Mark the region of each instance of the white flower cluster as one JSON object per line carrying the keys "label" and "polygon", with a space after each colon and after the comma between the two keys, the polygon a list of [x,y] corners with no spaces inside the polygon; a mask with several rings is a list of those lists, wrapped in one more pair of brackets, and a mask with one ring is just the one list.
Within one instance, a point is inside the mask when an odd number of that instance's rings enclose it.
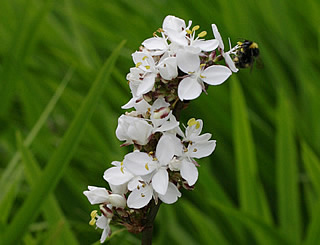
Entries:
{"label": "white flower cluster", "polygon": [[[143,230],[143,222],[146,218],[148,207],[153,200],[157,204],[160,200],[164,203],[171,204],[177,201],[181,195],[180,188],[192,189],[198,178],[198,163],[194,160],[208,156],[214,151],[216,144],[215,140],[211,140],[211,134],[207,133],[201,135],[203,124],[202,120],[193,118],[189,120],[183,133],[176,116],[185,104],[184,100],[191,100],[197,98],[206,88],[205,84],[216,85],[223,83],[236,69],[230,55],[233,51],[225,52],[221,37],[215,25],[212,25],[213,33],[217,39],[203,40],[207,32],[201,32],[196,35],[199,26],[190,27],[192,23],[190,20],[187,27],[183,20],[173,16],[167,16],[159,30],[160,37],[156,35],[144,41],[140,50],[132,54],[135,67],[131,69],[127,77],[133,98],[121,108],[127,109],[134,108],[132,112],[127,112],[119,117],[116,135],[119,140],[124,142],[121,146],[134,145],[134,151],[126,155],[122,161],[116,161],[112,162],[113,167],[106,170],[103,177],[108,183],[112,192],[104,188],[89,186],[89,190],[84,192],[91,204],[100,204],[100,211],[102,215],[98,215],[96,210],[92,212],[90,224],[104,230],[100,241],[103,242],[110,233],[109,224],[111,220],[119,224],[125,225],[129,231],[136,232]],[[217,48],[228,66],[215,64],[218,56],[216,50]]]}

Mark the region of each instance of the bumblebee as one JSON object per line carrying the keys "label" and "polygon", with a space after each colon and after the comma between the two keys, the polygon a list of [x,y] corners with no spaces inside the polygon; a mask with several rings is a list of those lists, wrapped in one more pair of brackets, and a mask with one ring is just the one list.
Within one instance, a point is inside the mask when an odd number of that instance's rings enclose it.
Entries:
{"label": "bumblebee", "polygon": [[259,56],[259,51],[258,44],[252,41],[246,40],[242,42],[237,42],[237,43],[239,47],[236,52],[235,56],[233,59],[234,62],[236,67],[239,68],[245,68],[252,67],[252,66],[254,62]]}

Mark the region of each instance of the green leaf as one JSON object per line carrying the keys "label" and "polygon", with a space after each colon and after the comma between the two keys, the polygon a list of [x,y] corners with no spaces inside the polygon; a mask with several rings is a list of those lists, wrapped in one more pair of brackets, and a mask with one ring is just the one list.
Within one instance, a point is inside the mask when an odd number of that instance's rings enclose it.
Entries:
{"label": "green leaf", "polygon": [[[77,240],[71,230],[70,226],[65,218],[61,209],[60,208],[58,203],[51,193],[43,206],[42,211],[46,220],[49,224],[49,228],[52,229],[54,228],[55,234],[59,229],[59,234],[62,238],[61,243],[73,245],[71,244],[78,244]],[[31,187],[34,188],[37,180],[41,174],[41,170],[36,160],[33,156],[31,152],[24,146],[21,136],[21,134],[17,134],[18,147],[22,155],[22,159],[24,164],[27,180]],[[59,236],[58,237],[56,233],[53,237],[58,240]]]}
{"label": "green leaf", "polygon": [[[29,147],[36,137],[41,129],[45,124],[49,116],[55,107],[57,103],[64,91],[67,85],[71,79],[73,74],[74,69],[70,68],[69,70],[61,82],[61,83],[47,105],[37,121],[30,132],[26,138],[24,142],[25,147]],[[8,184],[17,170],[17,166],[21,156],[18,150],[13,156],[6,168],[1,176],[0,185],[3,187]],[[0,194],[0,201],[1,201],[4,193],[3,190]]]}
{"label": "green leaf", "polygon": [[252,135],[248,116],[248,112],[242,90],[238,80],[234,78],[231,84],[231,99],[232,111],[233,133],[233,140],[235,149],[238,192],[241,210],[254,215],[261,217],[268,223],[272,223],[272,221],[270,209],[266,200],[265,194],[259,179],[255,153],[255,147]]}
{"label": "green leaf", "polygon": [[[35,187],[31,192],[21,208],[17,212],[12,222],[5,232],[3,239],[4,244],[16,244],[20,239],[26,230],[25,228],[36,218],[40,208],[44,201],[53,190],[62,176],[82,136],[88,122],[91,117],[98,102],[100,96],[111,73],[116,60],[124,43],[122,41],[105,63],[98,74],[96,79],[82,104],[74,118],[70,126],[65,134],[61,143],[50,159],[40,178],[36,182]],[[15,235],[19,233],[19,237]]]}
{"label": "green leaf", "polygon": [[180,208],[182,208],[185,214],[189,221],[193,226],[197,234],[199,239],[198,242],[201,241],[200,243],[205,244],[210,244],[213,240],[217,244],[221,245],[225,244],[229,244],[225,238],[222,234],[219,228],[218,224],[215,223],[215,221],[210,219],[195,206],[186,200],[183,200],[185,201],[179,203]]}
{"label": "green leaf", "polygon": [[317,156],[308,145],[305,141],[302,144],[302,155],[304,167],[307,173],[307,176],[310,178],[313,189],[312,189],[316,194],[317,200],[312,203],[312,210],[310,211],[311,221],[307,227],[306,236],[304,243],[306,245],[311,245],[316,244],[320,239],[320,232],[319,234],[320,226],[320,198],[319,200],[320,194],[320,178],[319,180],[320,172],[320,160]]}
{"label": "green leaf", "polygon": [[276,163],[277,189],[278,209],[280,229],[292,239],[292,242],[298,243],[301,239],[301,221],[300,206],[298,170],[297,163],[294,124],[293,125],[294,119],[290,103],[283,90],[280,90],[279,97],[277,128],[276,143]]}
{"label": "green leaf", "polygon": [[264,238],[260,240],[259,239],[259,244],[271,245],[272,244],[279,244],[283,245],[290,244],[286,239],[286,238],[281,235],[275,228],[267,224],[260,219],[246,212],[237,210],[233,208],[225,206],[224,205],[213,200],[210,200],[210,204],[214,207],[218,209],[220,211],[225,215],[240,222],[245,225],[248,229],[254,233],[259,233]]}
{"label": "green leaf", "polygon": [[317,156],[308,145],[305,141],[302,144],[302,155],[304,167],[307,173],[307,174],[311,181],[312,185],[314,188],[318,196],[320,197],[320,177],[319,179],[320,173],[320,160]]}

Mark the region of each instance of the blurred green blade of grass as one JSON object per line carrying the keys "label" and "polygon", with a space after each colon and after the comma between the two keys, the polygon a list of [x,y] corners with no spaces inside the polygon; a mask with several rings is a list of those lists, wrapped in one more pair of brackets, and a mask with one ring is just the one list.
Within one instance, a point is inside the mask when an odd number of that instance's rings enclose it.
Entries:
{"label": "blurred green blade of grass", "polygon": [[228,242],[221,232],[219,226],[215,221],[211,220],[198,208],[188,201],[184,199],[184,201],[179,203],[179,208],[183,209],[183,213],[187,216],[189,221],[193,226],[198,236],[197,242],[201,244],[210,244],[213,240],[217,244],[221,245],[228,244]]}
{"label": "blurred green blade of grass", "polygon": [[307,173],[307,175],[311,182],[314,189],[319,197],[320,197],[320,177],[319,179],[320,173],[320,160],[310,147],[308,145],[305,141],[302,144],[302,156],[304,167]]}
{"label": "blurred green blade of grass", "polygon": [[319,199],[318,199],[315,204],[314,210],[312,213],[311,222],[308,224],[307,229],[305,240],[303,244],[306,245],[314,245],[319,243],[320,239],[320,231],[319,233],[320,227],[320,203]]}
{"label": "blurred green blade of grass", "polygon": [[14,33],[11,42],[11,46],[8,51],[6,60],[3,66],[2,73],[0,75],[2,82],[0,89],[0,117],[4,117],[8,111],[8,108],[11,102],[12,97],[14,94],[15,87],[21,76],[23,72],[26,60],[28,56],[31,52],[36,40],[38,36],[38,32],[44,19],[50,11],[53,5],[54,0],[47,0],[42,3],[42,7],[38,9],[34,8],[32,3],[27,4],[27,8],[22,18],[19,18],[21,22],[17,25],[17,29]]}
{"label": "blurred green blade of grass", "polygon": [[217,209],[227,216],[230,216],[230,218],[238,221],[244,224],[248,229],[252,231],[257,232],[262,235],[263,239],[262,239],[258,241],[260,242],[256,244],[267,245],[276,244],[287,245],[291,244],[286,238],[273,227],[267,224],[261,219],[247,212],[239,211],[234,208],[228,207],[213,200],[210,200],[210,202],[211,206]]}
{"label": "blurred green blade of grass", "polygon": [[283,89],[279,89],[277,126],[276,145],[276,161],[277,183],[278,212],[279,216],[280,229],[291,238],[293,243],[299,243],[301,240],[301,218],[300,207],[298,166],[297,163],[295,139],[294,118],[289,100]]}
{"label": "blurred green blade of grass", "polygon": [[248,116],[248,112],[241,87],[238,80],[234,78],[231,81],[231,101],[232,107],[233,129],[233,138],[235,151],[237,170],[238,191],[240,204],[241,209],[244,211],[260,217],[267,223],[272,223],[271,213],[260,181],[259,180],[257,165],[256,161],[254,141],[252,135]]}
{"label": "blurred green blade of grass", "polygon": [[168,223],[167,224],[165,232],[164,233],[163,227],[160,227],[160,232],[161,232],[160,236],[162,236],[161,239],[155,240],[155,244],[165,244],[168,239],[168,233],[171,238],[174,243],[174,244],[181,245],[195,245],[199,243],[193,239],[192,235],[187,232],[179,222],[177,222],[177,216],[174,207],[163,206],[161,210],[161,214],[164,213],[161,218],[163,219],[160,224]]}
{"label": "blurred green blade of grass", "polygon": [[[111,73],[124,42],[123,40],[113,52],[104,64],[91,87],[86,97],[74,118],[69,128],[65,134],[61,143],[55,152],[54,152],[42,174],[35,184],[36,188],[34,188],[28,196],[21,208],[18,210],[11,223],[5,232],[3,238],[4,244],[14,244],[19,240],[26,230],[25,228],[35,219],[43,202],[52,191],[62,176],[80,140],[86,126],[99,100],[106,82]],[[14,236],[18,233],[21,236]]]}
{"label": "blurred green blade of grass", "polygon": [[[0,223],[4,225],[6,225],[10,216],[11,211],[12,213],[13,204],[19,192],[19,187],[23,179],[23,168],[22,166],[18,166],[15,170],[16,171],[12,174],[10,179],[3,185],[1,185],[1,193],[3,193],[2,200],[1,198],[0,205],[0,209],[2,213],[0,217]],[[3,233],[4,229],[0,229],[0,234]]]}
{"label": "blurred green blade of grass", "polygon": [[[71,79],[72,78],[73,70],[71,67],[61,82],[55,93],[52,97],[42,113],[32,129],[25,139],[24,144],[28,148],[37,136],[41,128],[43,127],[47,120],[49,116],[55,107],[57,103],[64,91],[67,85]],[[16,168],[21,156],[19,151],[17,151],[9,162],[1,176],[0,182],[0,186],[5,186],[9,181],[16,170]],[[1,201],[5,192],[1,190],[0,195],[0,201]]]}
{"label": "blurred green blade of grass", "polygon": [[[46,221],[48,222],[49,228],[55,227],[57,228],[63,229],[59,231],[59,236],[57,236],[57,230],[54,231],[55,235],[55,239],[58,239],[58,237],[61,237],[60,244],[69,244],[71,245],[78,244],[77,240],[71,230],[68,222],[64,216],[62,211],[60,208],[58,203],[53,194],[50,194],[48,198],[43,206],[42,211],[44,215]],[[22,161],[24,165],[25,174],[28,182],[33,189],[37,180],[41,174],[41,170],[36,160],[32,154],[23,143],[22,137],[19,132],[17,135],[18,148],[22,156]]]}

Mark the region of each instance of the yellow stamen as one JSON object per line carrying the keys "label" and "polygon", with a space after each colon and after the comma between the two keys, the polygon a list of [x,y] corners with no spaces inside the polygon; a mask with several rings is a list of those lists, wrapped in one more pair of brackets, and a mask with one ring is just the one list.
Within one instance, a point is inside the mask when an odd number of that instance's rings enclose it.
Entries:
{"label": "yellow stamen", "polygon": [[124,167],[120,167],[121,172],[124,174]]}
{"label": "yellow stamen", "polygon": [[97,210],[93,210],[90,215],[91,216],[91,220],[89,221],[89,225],[91,225],[91,226],[95,225],[96,222]]}
{"label": "yellow stamen", "polygon": [[159,160],[155,157],[154,156],[153,161],[157,161]]}
{"label": "yellow stamen", "polygon": [[90,227],[91,226],[95,225],[96,221],[95,217],[94,219],[93,217],[89,222]]}
{"label": "yellow stamen", "polygon": [[154,154],[153,153],[155,152],[151,151],[147,154],[150,156]]}
{"label": "yellow stamen", "polygon": [[239,41],[238,40],[237,45],[241,46],[243,43]]}
{"label": "yellow stamen", "polygon": [[149,170],[148,163],[146,163],[145,166],[146,169]]}
{"label": "yellow stamen", "polygon": [[97,210],[93,210],[90,214],[91,218],[95,218],[97,214]]}
{"label": "yellow stamen", "polygon": [[186,30],[187,34],[192,34],[192,31],[190,30]]}
{"label": "yellow stamen", "polygon": [[142,62],[137,62],[136,64],[136,68],[138,68],[141,64],[142,66]]}
{"label": "yellow stamen", "polygon": [[145,197],[146,196],[142,193],[141,192],[141,197]]}
{"label": "yellow stamen", "polygon": [[200,78],[207,78],[205,76],[201,75],[200,74]]}
{"label": "yellow stamen", "polygon": [[200,27],[201,26],[197,25],[192,28],[192,32],[193,32],[199,29]]}
{"label": "yellow stamen", "polygon": [[145,56],[141,59],[144,60],[148,58],[148,56]]}
{"label": "yellow stamen", "polygon": [[206,64],[200,64],[200,68],[204,67]]}
{"label": "yellow stamen", "polygon": [[145,67],[148,71],[151,67],[149,65],[146,65]]}
{"label": "yellow stamen", "polygon": [[193,152],[197,152],[197,150],[198,149],[194,148]]}
{"label": "yellow stamen", "polygon": [[187,123],[188,126],[190,127],[196,124],[196,119],[194,118],[193,118],[189,119],[189,121]]}
{"label": "yellow stamen", "polygon": [[184,150],[185,153],[189,151],[188,150],[187,148],[185,149]]}
{"label": "yellow stamen", "polygon": [[199,38],[203,37],[207,35],[207,32],[206,31],[202,31],[202,32],[198,34],[198,37],[201,37]]}

